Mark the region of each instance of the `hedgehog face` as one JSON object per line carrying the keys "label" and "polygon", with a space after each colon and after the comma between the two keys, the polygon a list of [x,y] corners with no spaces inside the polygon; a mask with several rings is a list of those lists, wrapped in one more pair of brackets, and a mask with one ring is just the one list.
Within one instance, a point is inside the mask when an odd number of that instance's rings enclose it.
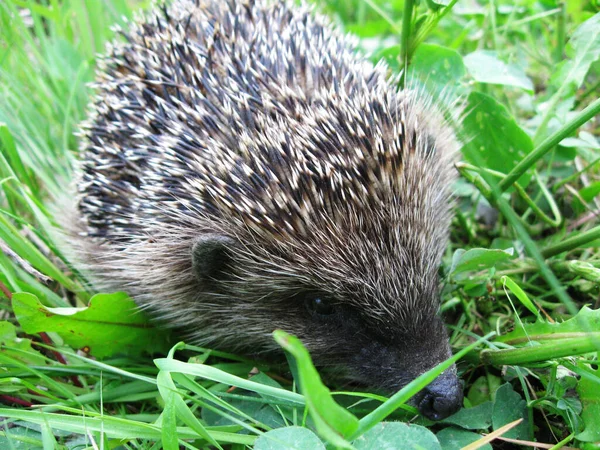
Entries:
{"label": "hedgehog face", "polygon": [[[437,315],[420,317],[421,323],[414,323],[409,327],[404,327],[402,319],[374,320],[355,308],[342,305],[335,306],[322,301],[315,304],[312,296],[310,296],[312,321],[321,323],[310,330],[311,336],[306,338],[306,342],[314,342],[314,336],[319,336],[318,343],[325,342],[329,345],[314,349],[315,361],[327,367],[334,361],[343,369],[341,378],[374,388],[386,394],[393,394],[415,378],[451,356],[444,324]],[[456,373],[456,368],[452,367],[438,378],[416,397],[413,401],[425,416],[434,420],[439,420],[457,411],[461,406],[463,394]]]}
{"label": "hedgehog face", "polygon": [[[293,326],[311,351],[317,365],[338,370],[338,378],[374,388],[386,394],[392,394],[421,374],[451,356],[446,330],[439,316],[404,311],[418,317],[414,320],[392,315],[376,319],[351,303],[339,301],[324,294],[310,292],[302,296],[306,313],[299,313],[300,321]],[[452,367],[419,394],[414,401],[424,415],[431,419],[438,420],[456,412],[461,406],[463,394],[456,373],[456,368]]]}
{"label": "hedgehog face", "polygon": [[[333,278],[327,278],[327,269],[313,270],[317,261],[308,261],[310,250],[305,246],[303,256],[297,254],[292,258],[276,257],[283,250],[271,246],[268,253],[257,248],[249,249],[235,239],[209,234],[196,242],[193,253],[193,268],[205,291],[212,291],[212,301],[222,305],[226,298],[227,306],[221,309],[229,317],[243,318],[245,323],[236,327],[246,335],[244,340],[236,333],[234,342],[225,346],[222,339],[217,344],[226,349],[279,357],[282,353],[273,343],[271,332],[276,329],[283,329],[298,336],[309,349],[317,366],[325,369],[332,378],[374,388],[388,394],[393,393],[421,374],[448,358],[451,354],[444,325],[437,314],[437,276],[434,270],[420,270],[422,275],[411,280],[406,273],[394,273],[394,269],[384,269],[382,260],[363,261],[363,268],[360,274],[350,268],[352,264],[348,260],[336,264],[338,272],[343,266],[349,275],[341,284],[339,273]],[[454,366],[427,387],[414,401],[424,415],[435,420],[448,416],[461,406],[462,391]],[[380,274],[369,274],[365,267],[379,267]],[[214,322],[226,323],[227,317],[217,317]],[[388,280],[385,273],[390,271],[394,280]],[[212,302],[203,299],[202,306]]]}

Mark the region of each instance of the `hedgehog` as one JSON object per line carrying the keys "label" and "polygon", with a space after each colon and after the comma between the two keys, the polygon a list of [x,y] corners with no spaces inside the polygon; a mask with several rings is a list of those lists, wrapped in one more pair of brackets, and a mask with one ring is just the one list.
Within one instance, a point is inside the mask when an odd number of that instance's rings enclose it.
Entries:
{"label": "hedgehog", "polygon": [[[279,360],[284,353],[271,337],[276,328],[298,335],[312,355],[317,366],[331,371],[333,379],[391,394],[451,355],[447,332],[439,314],[439,266],[449,235],[453,156],[459,147],[455,132],[442,113],[422,92],[401,89],[385,63],[374,64],[358,53],[356,39],[345,35],[312,7],[284,1],[254,0],[177,0],[136,19],[107,50],[100,62],[90,114],[81,127],[81,147],[73,219],[73,240],[80,262],[98,289],[123,290],[164,325],[175,328],[191,343],[268,360]],[[442,419],[460,409],[463,393],[454,365],[413,399],[421,413],[432,420]]]}

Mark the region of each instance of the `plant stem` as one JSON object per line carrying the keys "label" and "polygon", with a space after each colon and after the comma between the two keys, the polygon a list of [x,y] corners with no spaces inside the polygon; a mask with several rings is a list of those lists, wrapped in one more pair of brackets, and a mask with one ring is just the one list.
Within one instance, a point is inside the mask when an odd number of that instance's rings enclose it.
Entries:
{"label": "plant stem", "polygon": [[548,450],[559,450],[566,446],[566,444],[567,444],[574,439],[575,435],[575,433],[570,433],[566,438],[562,440]]}
{"label": "plant stem", "polygon": [[556,145],[578,128],[600,112],[600,98],[598,98],[584,109],[577,116],[546,139],[535,149],[518,164],[506,176],[498,185],[500,192],[504,192],[507,189],[515,182],[532,166]]}
{"label": "plant stem", "polygon": [[437,25],[451,10],[457,2],[459,0],[452,0],[441,10],[435,11],[434,13],[429,15],[429,16],[425,21],[413,35],[413,37],[409,51],[411,56],[415,52],[417,48],[427,37],[430,33]]}
{"label": "plant stem", "polygon": [[406,77],[406,73],[412,56],[410,53],[410,40],[412,24],[412,20],[414,4],[414,0],[405,0],[402,22],[401,49],[400,55],[403,72],[401,81],[403,89],[405,87]]}
{"label": "plant stem", "polygon": [[574,234],[558,243],[549,246],[543,249],[541,253],[544,258],[549,258],[563,252],[578,248],[590,242],[600,238],[600,226],[596,227],[583,233],[579,232],[573,233]]}
{"label": "plant stem", "polygon": [[564,2],[559,2],[557,6],[560,10],[557,19],[557,40],[555,48],[554,61],[558,64],[563,59],[565,42],[566,41],[565,32],[566,7]]}
{"label": "plant stem", "polygon": [[597,341],[600,337],[600,333],[596,332],[591,332],[587,336],[562,340],[554,343],[520,348],[501,350],[485,350],[481,352],[481,359],[484,364],[489,364],[497,366],[506,365],[523,365],[529,363],[540,362],[562,357],[573,356],[591,352],[598,350]]}
{"label": "plant stem", "polygon": [[493,49],[498,49],[497,23],[496,22],[496,4],[494,0],[490,0],[489,4],[490,12],[489,11],[490,16],[491,34]]}

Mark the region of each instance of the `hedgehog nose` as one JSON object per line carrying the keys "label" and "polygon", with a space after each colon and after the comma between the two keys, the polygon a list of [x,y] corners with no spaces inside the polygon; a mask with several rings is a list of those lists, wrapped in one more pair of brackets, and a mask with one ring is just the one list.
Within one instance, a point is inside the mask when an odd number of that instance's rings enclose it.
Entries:
{"label": "hedgehog nose", "polygon": [[458,378],[453,371],[447,371],[443,373],[424,389],[424,395],[418,403],[418,407],[422,414],[431,420],[441,420],[451,415],[459,410],[462,405],[463,395],[462,387]]}

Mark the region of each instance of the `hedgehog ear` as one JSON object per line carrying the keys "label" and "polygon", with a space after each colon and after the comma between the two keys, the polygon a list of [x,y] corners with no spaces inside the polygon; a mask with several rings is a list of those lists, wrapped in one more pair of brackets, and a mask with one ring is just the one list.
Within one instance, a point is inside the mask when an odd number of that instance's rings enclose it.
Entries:
{"label": "hedgehog ear", "polygon": [[195,274],[199,281],[206,282],[221,280],[225,277],[225,270],[231,259],[231,253],[235,245],[235,241],[231,238],[223,235],[215,234],[207,234],[198,238],[194,243],[192,249],[192,266]]}

